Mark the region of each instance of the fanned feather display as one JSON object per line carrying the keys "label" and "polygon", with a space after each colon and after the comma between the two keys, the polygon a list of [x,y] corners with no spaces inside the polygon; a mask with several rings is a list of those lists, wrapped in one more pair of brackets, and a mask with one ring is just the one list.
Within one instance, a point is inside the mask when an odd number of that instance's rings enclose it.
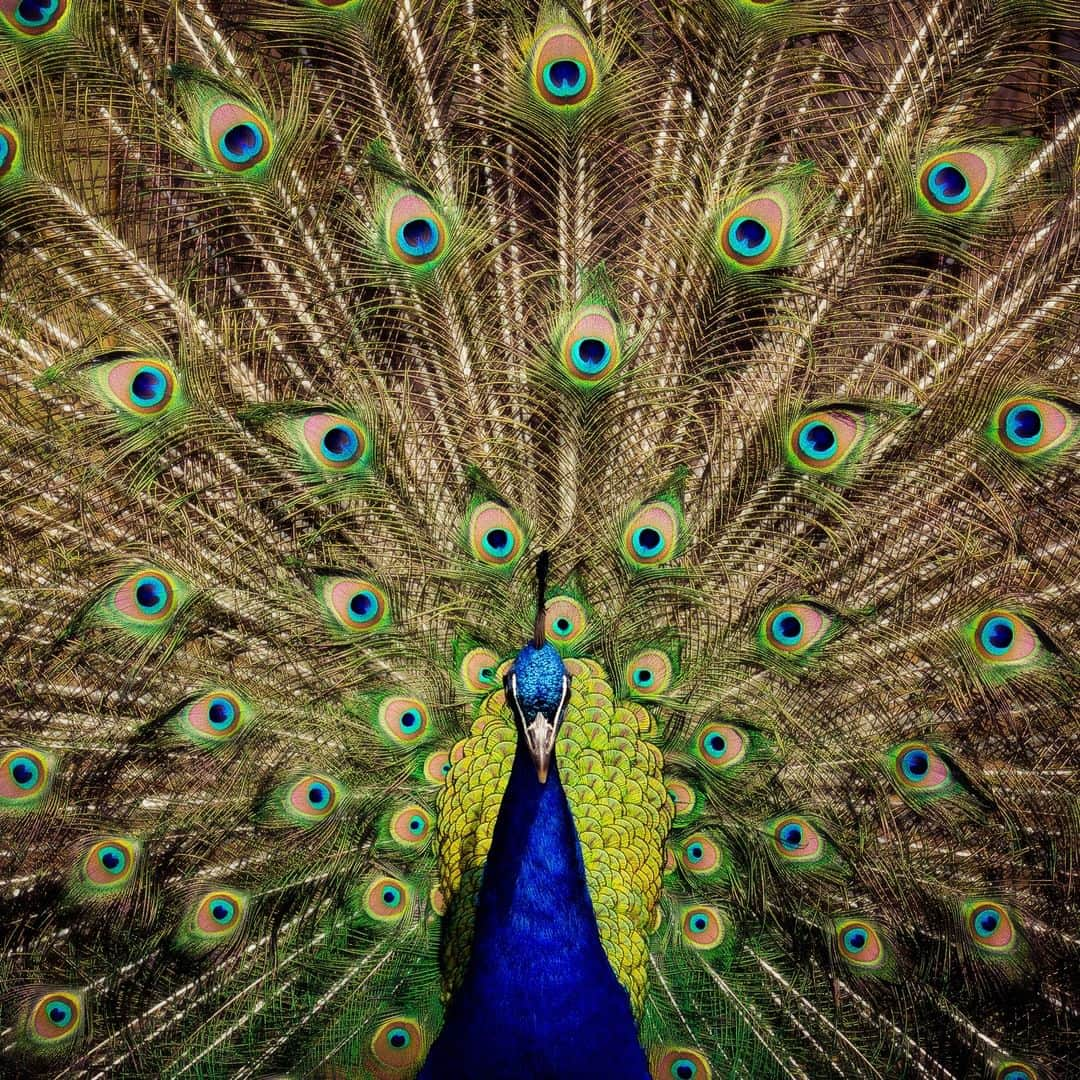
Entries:
{"label": "fanned feather display", "polygon": [[1080,18],[1068,0],[768,0],[548,2],[441,0],[0,0],[0,1072],[6,1077],[520,1078],[1051,1080],[1078,1069],[1080,660]]}

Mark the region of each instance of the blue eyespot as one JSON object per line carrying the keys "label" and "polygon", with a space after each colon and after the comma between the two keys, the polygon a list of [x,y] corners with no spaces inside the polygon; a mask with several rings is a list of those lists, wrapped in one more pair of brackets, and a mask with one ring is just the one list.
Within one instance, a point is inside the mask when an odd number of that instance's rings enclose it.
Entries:
{"label": "blue eyespot", "polygon": [[71,1006],[64,1002],[57,1000],[49,1004],[46,1011],[49,1019],[55,1026],[60,1028],[68,1026],[71,1022],[74,1014]]}
{"label": "blue eyespot", "polygon": [[482,545],[487,552],[497,558],[505,558],[513,548],[513,538],[508,530],[501,528],[493,528],[484,533],[482,540]]}
{"label": "blue eyespot", "polygon": [[989,907],[978,913],[974,921],[976,933],[981,937],[988,937],[992,936],[1001,924],[1001,915],[995,910]]}
{"label": "blue eyespot", "polygon": [[744,257],[753,257],[760,254],[767,249],[771,241],[771,235],[767,226],[757,218],[749,217],[738,217],[733,220],[728,228],[728,244],[735,253]]}
{"label": "blue eyespot", "polygon": [[235,906],[232,902],[219,897],[212,904],[210,908],[211,917],[219,924],[224,925],[232,921],[235,916],[236,910]]}
{"label": "blue eyespot", "polygon": [[326,457],[333,462],[346,462],[355,456],[359,449],[359,440],[355,431],[345,425],[339,424],[328,429],[322,437],[322,448]]}
{"label": "blue eyespot", "polygon": [[403,712],[399,719],[399,723],[402,730],[406,732],[410,732],[416,729],[421,723],[421,719],[417,711],[412,708]]}
{"label": "blue eyespot", "polygon": [[709,922],[708,918],[704,914],[699,914],[693,916],[690,920],[690,926],[693,931],[698,932],[702,932],[708,928]]}
{"label": "blue eyespot", "polygon": [[670,1073],[673,1080],[695,1080],[698,1072],[697,1064],[685,1058],[679,1058],[672,1063]]}
{"label": "blue eyespot", "polygon": [[391,908],[396,907],[400,904],[402,897],[401,891],[397,888],[393,886],[387,885],[382,892],[382,902]]}
{"label": "blue eyespot", "polygon": [[571,348],[571,355],[574,365],[582,372],[589,375],[595,375],[604,369],[610,362],[612,351],[609,345],[598,338],[584,337],[574,342]]}
{"label": "blue eyespot", "polygon": [[245,164],[258,156],[262,152],[264,141],[263,134],[255,124],[244,122],[229,127],[219,140],[219,148],[223,156],[229,161],[235,164]]}
{"label": "blue eyespot", "polygon": [[704,745],[705,751],[710,757],[719,758],[723,757],[727,748],[727,743],[725,738],[719,733],[712,733],[705,738]]}
{"label": "blue eyespot", "polygon": [[866,945],[869,937],[864,929],[854,927],[847,930],[843,936],[843,945],[846,950],[853,953],[859,953]]}
{"label": "blue eyespot", "polygon": [[390,1045],[396,1049],[405,1049],[410,1045],[412,1040],[409,1032],[405,1029],[401,1027],[393,1027],[387,1034],[387,1040]]}
{"label": "blue eyespot", "polygon": [[780,830],[779,837],[780,842],[783,847],[788,850],[796,850],[802,845],[804,837],[802,828],[797,824],[789,823]]}
{"label": "blue eyespot", "polygon": [[315,782],[308,786],[307,797],[308,801],[313,808],[319,809],[328,803],[331,794],[329,788],[323,782]]}
{"label": "blue eyespot", "polygon": [[564,617],[559,617],[553,621],[553,629],[558,636],[564,637],[572,631],[573,625],[570,620]]}
{"label": "blue eyespot", "polygon": [[138,607],[144,614],[151,615],[158,613],[165,607],[168,601],[168,590],[165,584],[160,578],[153,576],[147,576],[139,579],[135,588],[135,597]]}
{"label": "blue eyespot", "polygon": [[133,403],[141,407],[151,407],[161,403],[169,389],[168,381],[162,371],[154,367],[144,366],[139,368],[130,381],[130,392]]}
{"label": "blue eyespot", "polygon": [[686,856],[689,861],[693,863],[699,863],[704,856],[704,849],[701,844],[696,842],[689,845],[686,849]]}
{"label": "blue eyespot", "polygon": [[561,58],[551,62],[544,68],[543,75],[544,84],[549,93],[557,97],[572,97],[580,93],[585,85],[587,75],[585,67],[579,61],[569,58]]}
{"label": "blue eyespot", "polygon": [[56,13],[60,5],[60,0],[23,0],[18,6],[15,13],[17,21],[26,26],[32,28],[44,26]]}
{"label": "blue eyespot", "polygon": [[804,426],[799,433],[798,439],[799,449],[810,458],[821,461],[826,460],[835,454],[837,446],[837,440],[835,434],[829,426],[820,422],[815,422]]}
{"label": "blue eyespot", "polygon": [[399,246],[410,257],[421,258],[431,254],[439,246],[439,227],[432,218],[418,217],[408,220],[399,228],[397,238]]}
{"label": "blue eyespot", "polygon": [[634,531],[632,538],[633,549],[638,555],[644,558],[651,558],[662,552],[664,545],[664,539],[660,531],[650,526],[644,526]]}
{"label": "blue eyespot", "polygon": [[370,590],[361,590],[353,595],[349,602],[348,609],[351,617],[358,622],[363,622],[369,619],[378,606],[378,600]]}
{"label": "blue eyespot", "polygon": [[954,205],[964,200],[969,194],[970,186],[964,174],[955,166],[947,162],[941,162],[932,168],[927,179],[927,183],[934,197],[942,203],[949,205]]}
{"label": "blue eyespot", "polygon": [[980,643],[987,652],[994,655],[1001,655],[1008,652],[1014,640],[1015,632],[1011,620],[998,616],[987,620],[980,633]]}
{"label": "blue eyespot", "polygon": [[772,635],[777,642],[788,646],[797,644],[803,636],[803,628],[801,620],[790,611],[782,611],[774,617],[771,627]]}
{"label": "blue eyespot", "polygon": [[9,773],[16,785],[21,788],[26,789],[34,787],[38,782],[40,775],[39,765],[30,758],[19,756],[12,759],[9,764]]}
{"label": "blue eyespot", "polygon": [[1029,405],[1021,404],[1013,407],[1006,415],[1005,422],[1006,432],[1009,439],[1016,444],[1025,446],[1032,445],[1038,442],[1043,432],[1043,422],[1038,410]]}
{"label": "blue eyespot", "polygon": [[925,778],[930,768],[929,756],[925,750],[916,748],[907,751],[901,758],[901,767],[904,774],[910,781],[918,783]]}
{"label": "blue eyespot", "polygon": [[215,697],[211,701],[207,711],[209,725],[217,730],[224,730],[231,726],[236,716],[236,709],[232,702],[225,698]]}
{"label": "blue eyespot", "polygon": [[415,815],[409,819],[408,826],[409,830],[414,833],[422,832],[426,826],[425,818]]}
{"label": "blue eyespot", "polygon": [[647,688],[652,685],[654,678],[653,672],[646,668],[638,668],[633,675],[633,681],[635,685],[640,688]]}
{"label": "blue eyespot", "polygon": [[114,875],[122,873],[126,866],[127,860],[125,852],[119,847],[110,845],[101,849],[99,853],[99,861],[105,870]]}

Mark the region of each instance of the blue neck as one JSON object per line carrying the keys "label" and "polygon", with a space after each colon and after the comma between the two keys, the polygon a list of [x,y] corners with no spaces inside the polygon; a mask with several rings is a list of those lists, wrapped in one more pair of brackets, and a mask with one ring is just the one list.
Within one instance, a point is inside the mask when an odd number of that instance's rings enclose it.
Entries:
{"label": "blue neck", "polygon": [[626,1080],[649,1080],[627,993],[614,976],[600,942],[573,820],[555,764],[545,785],[538,782],[532,761],[519,739],[511,774],[499,811],[477,905],[475,937],[466,978],[448,1007],[444,1027],[418,1080],[464,1080],[468,1078],[620,1078]]}

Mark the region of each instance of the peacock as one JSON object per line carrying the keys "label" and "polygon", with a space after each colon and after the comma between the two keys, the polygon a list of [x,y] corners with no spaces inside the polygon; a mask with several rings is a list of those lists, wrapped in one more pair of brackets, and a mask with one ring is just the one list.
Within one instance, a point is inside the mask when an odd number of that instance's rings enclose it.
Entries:
{"label": "peacock", "polygon": [[14,1077],[630,1080],[1049,1080],[1080,1075],[1080,722],[1080,14],[1065,0],[0,0],[0,1075]]}

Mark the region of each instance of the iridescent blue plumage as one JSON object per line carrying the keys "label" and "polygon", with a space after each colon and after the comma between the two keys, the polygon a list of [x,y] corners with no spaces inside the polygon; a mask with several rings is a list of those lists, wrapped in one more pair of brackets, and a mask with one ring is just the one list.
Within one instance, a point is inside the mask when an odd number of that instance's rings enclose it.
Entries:
{"label": "iridescent blue plumage", "polygon": [[497,1078],[645,1080],[649,1074],[626,991],[615,978],[600,941],[573,818],[553,758],[545,782],[521,722],[545,715],[557,731],[569,682],[560,656],[552,646],[525,644],[507,677],[508,700],[519,722],[517,748],[511,773],[501,804],[479,896],[471,958],[464,981],[452,999],[441,1034],[431,1051],[419,1080]]}

